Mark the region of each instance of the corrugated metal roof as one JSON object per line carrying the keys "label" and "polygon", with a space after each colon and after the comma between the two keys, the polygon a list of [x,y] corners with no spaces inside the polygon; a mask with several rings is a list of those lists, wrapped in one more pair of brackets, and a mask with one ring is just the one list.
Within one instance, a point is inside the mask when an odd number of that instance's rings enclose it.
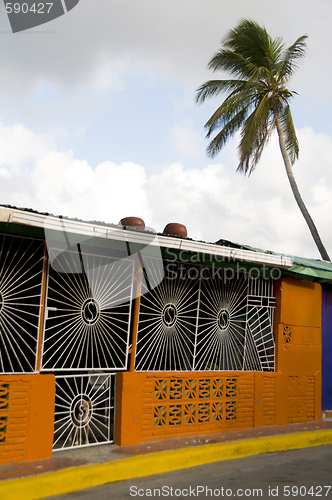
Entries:
{"label": "corrugated metal roof", "polygon": [[[246,245],[240,245],[234,242],[234,248],[240,248],[249,250],[254,251],[266,253],[272,255],[280,255],[284,257],[288,257],[292,259],[293,265],[287,271],[288,274],[302,275],[308,277],[312,278],[318,281],[325,282],[332,281],[332,262],[323,261],[318,259],[312,259],[288,255],[275,252],[268,250],[264,250],[253,247]],[[217,243],[225,241],[226,240],[219,240]],[[231,244],[231,242],[227,242]]]}
{"label": "corrugated metal roof", "polygon": [[[285,254],[275,252],[268,250],[264,250],[249,246],[229,241],[230,240],[221,239],[214,243],[194,240],[190,238],[186,238],[170,235],[166,235],[162,233],[157,233],[158,236],[188,241],[188,243],[192,242],[193,248],[188,247],[187,251],[194,251],[193,247],[200,244],[207,245],[212,245],[218,247],[225,247],[279,257],[283,257],[287,259],[292,259],[293,265],[287,269],[287,274],[296,276],[300,275],[304,278],[313,279],[316,281],[332,281],[332,263],[315,259],[302,258]],[[0,204],[0,207],[21,211],[46,217],[57,217],[66,220],[84,224],[88,224],[102,226],[112,228],[119,228],[118,224],[92,220],[86,221],[76,218],[72,218],[59,215],[55,215],[47,212],[39,212],[35,210],[24,207],[17,207],[5,204]],[[140,233],[144,233],[151,234],[151,231],[131,228],[131,230]]]}

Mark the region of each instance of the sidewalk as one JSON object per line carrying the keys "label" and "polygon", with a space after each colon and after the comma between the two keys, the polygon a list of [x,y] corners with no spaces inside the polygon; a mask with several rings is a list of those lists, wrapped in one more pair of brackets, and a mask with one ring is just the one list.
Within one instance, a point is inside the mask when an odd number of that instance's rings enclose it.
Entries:
{"label": "sidewalk", "polygon": [[0,500],[30,500],[56,495],[107,483],[171,471],[223,460],[238,458],[255,454],[293,449],[332,443],[332,419],[327,419],[322,421],[225,432],[203,436],[172,439],[124,447],[113,445],[100,446],[55,452],[51,459],[32,462],[23,462],[0,466]]}

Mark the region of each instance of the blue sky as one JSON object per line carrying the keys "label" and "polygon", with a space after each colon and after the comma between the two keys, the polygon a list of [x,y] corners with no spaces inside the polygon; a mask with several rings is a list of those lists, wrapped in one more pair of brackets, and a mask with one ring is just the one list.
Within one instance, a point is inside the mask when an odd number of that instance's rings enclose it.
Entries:
{"label": "blue sky", "polygon": [[330,228],[332,173],[331,58],[327,56],[331,42],[332,6],[330,0],[282,0],[276,3],[271,0],[233,1],[207,0],[124,0],[117,2],[106,0],[80,0],[79,4],[65,16],[32,30],[12,35],[2,2],[0,9],[0,202],[71,216],[117,222],[122,216],[135,215],[143,217],[147,225],[159,231],[171,220],[185,223],[190,237],[211,241],[222,238],[286,253],[319,257],[307,228],[292,197],[276,141],[272,141],[253,175],[248,179],[237,173],[236,138],[213,160],[207,158],[203,125],[218,105],[218,99],[209,101],[202,106],[194,105],[196,87],[213,76],[205,68],[224,35],[245,16],[264,24],[272,36],[280,35],[288,46],[301,34],[308,34],[308,51],[290,86],[300,94],[291,104],[300,142],[300,159],[293,168],[301,192],[328,249],[332,254],[332,233]]}

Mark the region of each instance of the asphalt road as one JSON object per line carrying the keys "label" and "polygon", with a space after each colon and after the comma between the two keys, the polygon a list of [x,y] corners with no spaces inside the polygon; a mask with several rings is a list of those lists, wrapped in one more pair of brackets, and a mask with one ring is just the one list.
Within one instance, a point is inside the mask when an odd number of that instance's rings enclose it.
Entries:
{"label": "asphalt road", "polygon": [[332,500],[332,444],[304,449],[270,453],[205,465],[168,473],[104,485],[59,496],[48,497],[54,500],[108,500],[166,498],[202,498],[242,497],[247,498],[304,498],[308,499],[325,498]]}

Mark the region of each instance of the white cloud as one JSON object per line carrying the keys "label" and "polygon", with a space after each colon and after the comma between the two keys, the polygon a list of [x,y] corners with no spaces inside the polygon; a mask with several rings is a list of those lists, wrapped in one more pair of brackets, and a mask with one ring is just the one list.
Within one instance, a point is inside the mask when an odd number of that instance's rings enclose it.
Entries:
{"label": "white cloud", "polygon": [[[308,229],[292,196],[276,140],[272,140],[255,172],[249,179],[236,172],[232,161],[228,166],[221,164],[208,165],[201,169],[185,169],[181,163],[174,163],[165,167],[158,173],[148,176],[145,167],[128,161],[119,165],[109,161],[100,163],[95,170],[84,160],[75,159],[73,152],[46,151],[47,143],[44,138],[21,126],[6,127],[1,124],[1,129],[9,144],[16,142],[16,149],[9,147],[6,151],[6,168],[1,168],[0,202],[90,220],[99,220],[116,223],[123,217],[134,215],[142,217],[147,225],[161,231],[168,222],[181,222],[187,226],[189,237],[213,242],[221,238],[262,248],[298,255],[318,257]],[[301,160],[294,168],[300,190],[317,225],[327,249],[332,253],[332,236],[331,229],[332,199],[330,194],[332,183],[332,171],[330,164],[332,149],[332,139],[325,134],[315,134],[309,127],[298,132],[302,148]],[[28,158],[33,162],[33,168],[27,171],[24,161]]]}
{"label": "white cloud", "polygon": [[33,181],[33,187],[35,203],[34,208],[72,217],[76,217],[88,220],[97,220],[117,223],[121,218],[132,215],[139,211],[144,217],[149,216],[146,195],[144,188],[146,181],[145,171],[143,167],[130,162],[125,162],[121,165],[117,165],[111,162],[100,163],[94,171],[86,161],[80,161],[74,158],[72,152],[52,152],[37,160],[35,170],[30,174]]}
{"label": "white cloud", "polygon": [[[297,83],[310,86],[315,98],[319,99],[331,92],[328,85],[323,85],[324,93],[319,91],[323,82],[330,82],[331,65],[326,64],[326,56],[320,47],[329,45],[331,41],[331,9],[330,0],[280,0],[276,3],[263,0],[234,0],[225,7],[225,3],[218,0],[139,0],[127,0],[123,2],[111,2],[107,0],[98,0],[97,4],[92,1],[80,2],[70,13],[46,25],[29,32],[6,37],[6,48],[0,52],[1,90],[17,96],[24,93],[40,81],[56,82],[68,88],[76,84],[95,83],[103,89],[118,86],[118,73],[128,64],[134,63],[143,67],[152,69],[160,74],[183,79],[195,87],[204,80],[206,64],[218,47],[223,36],[244,17],[252,18],[265,25],[272,34],[282,36],[289,45],[299,36],[307,32],[310,37],[310,48],[307,67]],[[0,3],[0,30],[8,30],[10,26],[2,3]]]}
{"label": "white cloud", "polygon": [[44,135],[38,135],[19,123],[12,126],[7,126],[0,123],[0,165],[9,165],[13,168],[16,168],[29,161],[33,161],[44,154],[54,146],[52,139]]}

